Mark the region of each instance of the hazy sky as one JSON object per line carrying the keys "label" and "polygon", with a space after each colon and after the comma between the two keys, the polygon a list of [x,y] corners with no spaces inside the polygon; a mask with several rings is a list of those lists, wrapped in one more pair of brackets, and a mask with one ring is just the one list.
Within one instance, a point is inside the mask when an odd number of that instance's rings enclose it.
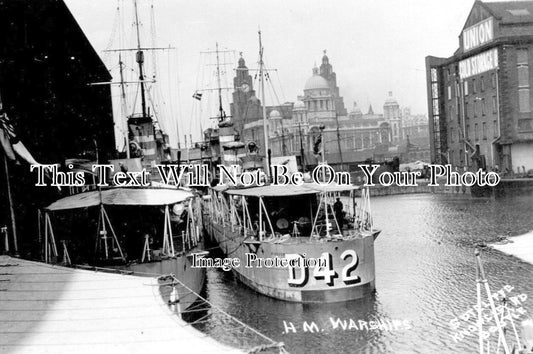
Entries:
{"label": "hazy sky", "polygon": [[[255,68],[258,56],[258,27],[262,30],[265,60],[268,67],[278,70],[270,74],[280,102],[293,101],[300,95],[315,63],[319,65],[325,48],[336,73],[338,84],[346,105],[350,109],[354,100],[365,113],[371,103],[375,112],[380,113],[389,90],[402,106],[411,106],[413,113],[427,114],[424,59],[426,55],[451,56],[458,46],[458,38],[474,0],[358,0],[336,1],[314,0],[203,0],[189,1],[167,0],[138,0],[145,45],[150,44],[150,16],[149,5],[154,4],[157,42],[159,46],[174,46],[176,50],[161,55],[158,78],[160,85],[159,91],[164,98],[164,106],[159,110],[167,113],[162,124],[170,134],[175,145],[175,124],[168,116],[172,113],[179,116],[180,135],[194,133],[195,140],[199,135],[200,126],[198,102],[190,96],[209,80],[213,81],[214,67],[199,66],[206,63],[206,55],[201,56],[199,52],[214,48],[216,41],[223,48],[235,50],[237,54],[224,58],[234,60],[242,52],[249,68]],[[119,33],[115,23],[117,4],[124,5],[124,28],[129,31],[132,25],[132,0],[64,0],[91,42],[110,68],[118,62],[115,55],[103,55],[102,50],[109,47],[116,48],[118,42],[112,42],[112,33]],[[210,112],[203,112],[202,125],[203,130],[209,125]],[[267,104],[277,104],[275,96],[271,94],[266,98]],[[227,67],[230,79],[234,76],[233,68]]]}

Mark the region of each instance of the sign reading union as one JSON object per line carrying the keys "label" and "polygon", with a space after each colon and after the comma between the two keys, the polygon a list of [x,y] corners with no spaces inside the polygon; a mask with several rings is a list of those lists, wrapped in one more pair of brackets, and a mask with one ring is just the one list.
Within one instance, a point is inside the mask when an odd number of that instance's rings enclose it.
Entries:
{"label": "sign reading union", "polygon": [[496,48],[489,50],[472,57],[460,61],[459,66],[460,78],[463,79],[491,70],[498,68],[498,53]]}
{"label": "sign reading union", "polygon": [[467,52],[488,42],[493,40],[494,36],[493,25],[493,18],[491,17],[472,26],[464,30],[462,35],[463,45],[463,51]]}

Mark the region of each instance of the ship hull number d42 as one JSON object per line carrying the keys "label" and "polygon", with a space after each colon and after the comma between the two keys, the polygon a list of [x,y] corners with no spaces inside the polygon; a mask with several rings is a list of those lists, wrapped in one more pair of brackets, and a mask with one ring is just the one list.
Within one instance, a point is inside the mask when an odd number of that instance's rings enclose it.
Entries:
{"label": "ship hull number d42", "polygon": [[352,285],[361,282],[361,278],[357,275],[353,274],[359,265],[359,259],[355,250],[347,249],[340,256],[341,265],[344,265],[340,271],[340,275],[337,271],[338,267],[334,267],[333,256],[328,252],[324,252],[319,258],[313,259],[305,259],[305,257],[299,254],[286,254],[285,259],[294,261],[289,262],[288,271],[289,269],[288,285],[292,287],[303,287],[308,283],[310,275],[317,280],[322,281],[330,287],[334,286],[336,282],[340,281],[347,285]]}

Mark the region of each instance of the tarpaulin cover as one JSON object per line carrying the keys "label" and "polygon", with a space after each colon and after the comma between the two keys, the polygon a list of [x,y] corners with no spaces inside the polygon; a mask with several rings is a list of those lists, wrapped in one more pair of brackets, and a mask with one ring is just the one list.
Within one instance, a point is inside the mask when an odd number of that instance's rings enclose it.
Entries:
{"label": "tarpaulin cover", "polygon": [[[103,205],[131,205],[150,206],[169,205],[182,202],[194,196],[193,192],[175,189],[153,189],[145,188],[141,189],[125,188],[115,188],[101,191],[101,200]],[[98,191],[92,191],[65,197],[49,205],[45,210],[52,211],[82,208],[92,207],[100,204],[100,196]]]}
{"label": "tarpaulin cover", "polygon": [[316,194],[322,192],[339,192],[359,189],[357,186],[347,186],[334,184],[322,185],[324,186],[314,183],[306,183],[300,186],[296,185],[287,185],[283,186],[279,185],[273,185],[239,189],[231,189],[227,190],[227,193],[233,195],[271,197],[278,197],[311,194]]}

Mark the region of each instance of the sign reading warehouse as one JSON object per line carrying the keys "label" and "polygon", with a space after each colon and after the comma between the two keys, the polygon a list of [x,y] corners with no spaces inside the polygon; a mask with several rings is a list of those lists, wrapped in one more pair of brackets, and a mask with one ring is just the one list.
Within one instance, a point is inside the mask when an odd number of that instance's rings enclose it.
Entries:
{"label": "sign reading warehouse", "polygon": [[498,52],[496,48],[489,50],[472,57],[460,61],[459,66],[460,78],[465,79],[470,77],[476,75],[498,68]]}

